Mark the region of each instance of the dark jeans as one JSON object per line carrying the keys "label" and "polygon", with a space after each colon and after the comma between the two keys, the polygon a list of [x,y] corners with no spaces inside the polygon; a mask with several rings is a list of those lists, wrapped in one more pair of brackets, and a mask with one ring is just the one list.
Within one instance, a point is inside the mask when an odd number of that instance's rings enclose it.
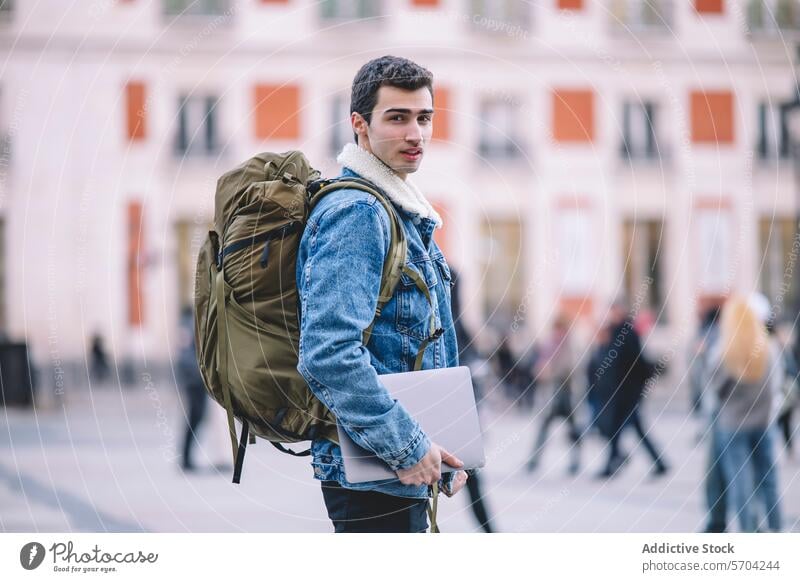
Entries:
{"label": "dark jeans", "polygon": [[612,471],[616,465],[620,462],[623,457],[619,451],[619,440],[623,432],[629,427],[633,429],[637,434],[641,443],[653,460],[655,467],[664,468],[664,463],[661,456],[648,436],[642,425],[637,405],[626,418],[620,419],[615,423],[616,429],[610,440],[610,449],[606,472]]}
{"label": "dark jeans", "polygon": [[197,441],[197,432],[204,418],[207,406],[207,392],[202,384],[191,383],[183,385],[184,393],[184,397],[186,398],[185,409],[187,420],[183,441],[181,462],[183,467],[189,469],[194,467],[191,453],[194,445]]}
{"label": "dark jeans", "polygon": [[468,471],[469,476],[466,484],[471,502],[470,506],[480,526],[485,533],[493,533],[494,530],[491,523],[481,490],[479,471]]}
{"label": "dark jeans", "polygon": [[428,529],[427,511],[427,499],[405,498],[372,491],[357,491],[344,488],[335,481],[322,481],[321,487],[328,514],[335,528],[335,533],[423,533]]}
{"label": "dark jeans", "polygon": [[708,519],[705,532],[718,533],[725,532],[727,528],[727,497],[728,485],[725,480],[722,457],[723,451],[720,433],[716,426],[712,426],[710,430],[709,448],[705,479],[706,504],[708,511]]}
{"label": "dark jeans", "polygon": [[556,392],[540,428],[536,442],[528,462],[528,467],[532,469],[537,466],[546,444],[550,425],[555,420],[563,418],[569,428],[571,463],[570,468],[572,472],[578,472],[580,457],[581,431],[577,423],[572,405],[569,388],[565,387]]}
{"label": "dark jeans", "polygon": [[720,432],[722,451],[722,466],[725,480],[729,487],[730,507],[736,511],[742,532],[754,532],[765,526],[759,524],[756,505],[760,502],[764,505],[760,508],[766,513],[767,528],[775,533],[781,530],[782,520],[780,504],[779,481],[777,473],[777,461],[774,453],[773,436],[770,428],[741,429],[735,432]]}
{"label": "dark jeans", "polygon": [[781,414],[778,419],[778,423],[782,431],[782,432],[786,448],[791,454],[792,448],[793,435],[791,417],[792,419],[792,409],[790,408]]}

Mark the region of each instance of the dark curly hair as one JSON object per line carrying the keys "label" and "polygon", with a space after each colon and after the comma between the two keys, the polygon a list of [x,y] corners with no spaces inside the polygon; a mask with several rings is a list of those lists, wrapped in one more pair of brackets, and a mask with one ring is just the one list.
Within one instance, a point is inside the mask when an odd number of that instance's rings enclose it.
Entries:
{"label": "dark curly hair", "polygon": [[[387,55],[369,61],[360,68],[353,81],[351,95],[350,113],[357,112],[366,120],[367,124],[371,124],[371,114],[377,102],[379,87],[384,86],[390,86],[411,91],[427,87],[433,99],[433,76],[431,72],[423,67],[405,58]],[[357,134],[353,133],[357,144]]]}

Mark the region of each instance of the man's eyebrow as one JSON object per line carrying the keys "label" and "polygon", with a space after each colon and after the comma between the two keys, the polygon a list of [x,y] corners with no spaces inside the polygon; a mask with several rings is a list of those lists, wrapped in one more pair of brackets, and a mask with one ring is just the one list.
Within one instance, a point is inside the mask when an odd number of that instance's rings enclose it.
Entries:
{"label": "man's eyebrow", "polygon": [[[395,108],[391,108],[384,111],[383,114],[393,113],[412,114],[412,109]],[[433,114],[435,110],[431,109],[420,109],[417,114]]]}

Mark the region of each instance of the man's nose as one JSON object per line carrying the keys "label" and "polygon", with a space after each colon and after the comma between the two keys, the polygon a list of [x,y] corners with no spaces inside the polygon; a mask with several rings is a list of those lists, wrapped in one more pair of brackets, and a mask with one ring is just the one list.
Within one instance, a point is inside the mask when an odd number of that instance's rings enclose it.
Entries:
{"label": "man's nose", "polygon": [[411,125],[405,137],[406,141],[416,145],[423,140],[422,129],[418,123],[414,121]]}

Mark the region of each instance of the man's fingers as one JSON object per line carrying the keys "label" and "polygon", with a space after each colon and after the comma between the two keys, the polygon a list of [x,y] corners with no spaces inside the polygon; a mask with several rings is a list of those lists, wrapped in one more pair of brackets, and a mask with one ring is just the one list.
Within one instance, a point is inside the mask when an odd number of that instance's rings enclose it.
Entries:
{"label": "man's fingers", "polygon": [[449,490],[445,490],[445,495],[448,497],[452,497],[461,490],[464,486],[469,476],[463,471],[458,471],[454,477]]}
{"label": "man's fingers", "polygon": [[445,462],[452,467],[458,468],[463,466],[463,462],[451,453],[440,447],[441,454],[442,458],[442,462]]}

